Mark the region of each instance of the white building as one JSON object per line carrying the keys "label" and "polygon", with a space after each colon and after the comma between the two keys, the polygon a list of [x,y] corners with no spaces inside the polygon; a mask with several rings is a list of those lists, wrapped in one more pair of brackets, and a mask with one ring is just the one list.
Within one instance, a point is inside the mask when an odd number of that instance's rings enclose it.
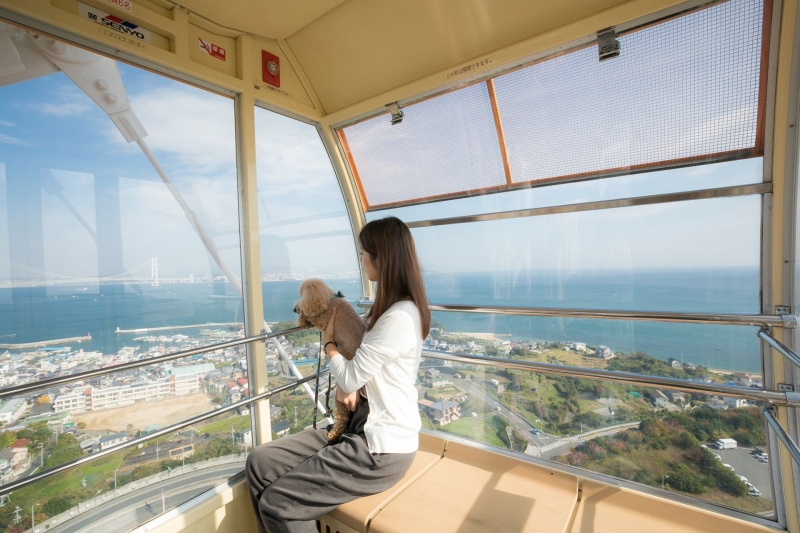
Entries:
{"label": "white building", "polygon": [[595,351],[595,356],[606,359],[610,359],[615,356],[614,352],[606,346],[600,345]]}
{"label": "white building", "polygon": [[103,450],[126,441],[128,440],[127,434],[123,432],[104,437],[100,439],[100,449]]}
{"label": "white building", "polygon": [[73,413],[80,413],[87,410],[87,395],[85,392],[85,387],[75,388],[70,394],[63,394],[58,396],[53,403],[53,408],[56,413],[67,411]]}
{"label": "white building", "polygon": [[12,424],[21,418],[27,407],[27,403],[24,399],[12,398],[3,404],[0,408],[0,422],[5,426]]}
{"label": "white building", "polygon": [[171,381],[167,378],[161,378],[156,380],[100,389],[91,389],[91,410],[101,409],[131,405],[138,401],[149,401],[168,397],[174,394],[174,390]]}
{"label": "white building", "polygon": [[200,391],[200,385],[199,374],[189,374],[185,375],[171,376],[170,379],[173,383],[174,387],[174,394],[178,396],[191,394]]}
{"label": "white building", "polygon": [[728,407],[733,408],[739,408],[748,405],[747,399],[739,398],[727,397],[723,397],[722,400]]}

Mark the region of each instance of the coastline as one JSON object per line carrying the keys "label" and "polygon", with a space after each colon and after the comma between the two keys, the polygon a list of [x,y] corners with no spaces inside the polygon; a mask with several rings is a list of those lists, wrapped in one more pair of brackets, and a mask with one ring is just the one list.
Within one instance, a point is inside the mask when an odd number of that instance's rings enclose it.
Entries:
{"label": "coastline", "polygon": [[457,336],[461,336],[470,337],[482,340],[491,341],[502,341],[511,340],[513,334],[500,334],[481,332],[445,332],[444,335]]}

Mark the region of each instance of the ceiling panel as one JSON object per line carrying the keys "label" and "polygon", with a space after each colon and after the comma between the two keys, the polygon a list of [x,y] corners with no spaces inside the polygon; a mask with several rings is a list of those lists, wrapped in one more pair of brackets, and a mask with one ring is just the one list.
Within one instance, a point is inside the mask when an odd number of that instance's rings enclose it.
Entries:
{"label": "ceiling panel", "polygon": [[219,0],[178,0],[178,3],[195,13],[216,23],[223,26],[274,39],[284,39],[290,35],[343,2],[344,0],[228,0],[223,2]]}
{"label": "ceiling panel", "polygon": [[624,2],[619,0],[468,0],[348,0],[307,25],[287,39],[328,114],[391,89],[517,42],[575,21]]}

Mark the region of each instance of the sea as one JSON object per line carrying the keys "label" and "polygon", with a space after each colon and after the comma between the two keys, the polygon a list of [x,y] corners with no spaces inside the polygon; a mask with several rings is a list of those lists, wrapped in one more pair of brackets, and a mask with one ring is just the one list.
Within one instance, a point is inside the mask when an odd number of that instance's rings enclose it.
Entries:
{"label": "sea", "polygon": [[[425,281],[429,302],[477,305],[713,313],[759,314],[759,278],[757,269],[649,270],[619,272],[598,271],[567,274],[559,271],[467,273],[426,273]],[[224,281],[201,283],[174,283],[157,286],[129,284],[109,285],[22,287],[0,289],[0,344],[16,344],[91,335],[91,341],[69,344],[71,348],[115,353],[124,346],[147,346],[145,342],[132,340],[143,333],[118,334],[115,330],[242,322],[242,300]],[[590,346],[606,345],[616,352],[642,352],[665,361],[670,358],[715,369],[759,373],[762,369],[757,327],[663,323],[615,320],[531,317],[464,313],[436,312],[432,318],[448,332],[494,333],[500,339],[514,341],[583,342]],[[266,321],[271,322],[296,320],[293,310],[301,280],[267,281],[262,284]],[[328,284],[353,302],[361,297],[358,279],[329,279]],[[156,332],[165,335],[180,333],[192,336],[194,329]]]}

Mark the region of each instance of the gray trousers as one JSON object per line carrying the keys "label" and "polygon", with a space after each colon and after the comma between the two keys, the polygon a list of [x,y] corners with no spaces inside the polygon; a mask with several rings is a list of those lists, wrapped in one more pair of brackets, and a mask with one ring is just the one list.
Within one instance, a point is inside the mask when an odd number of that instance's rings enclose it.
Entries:
{"label": "gray trousers", "polygon": [[411,466],[415,453],[403,454],[371,454],[364,436],[346,432],[336,444],[328,445],[326,428],[314,430],[310,428],[296,434],[287,436],[255,448],[247,459],[245,471],[260,533],[317,533],[315,519],[329,512],[344,503],[386,490],[396,484]]}

